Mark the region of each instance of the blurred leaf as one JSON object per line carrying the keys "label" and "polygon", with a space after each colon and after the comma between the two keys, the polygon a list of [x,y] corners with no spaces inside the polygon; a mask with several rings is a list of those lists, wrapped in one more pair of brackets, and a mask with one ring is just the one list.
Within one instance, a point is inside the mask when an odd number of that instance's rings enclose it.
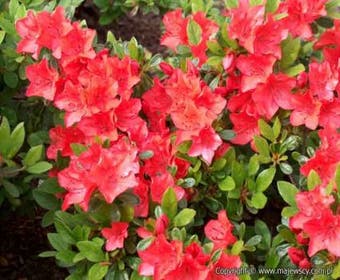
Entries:
{"label": "blurred leaf", "polygon": [[10,145],[9,149],[7,153],[7,158],[10,159],[14,157],[18,152],[22,146],[24,142],[25,136],[25,132],[24,123],[22,122],[23,123],[19,123],[12,132],[10,138]]}
{"label": "blurred leaf", "polygon": [[218,186],[220,190],[225,191],[230,191],[234,189],[236,187],[234,179],[230,176],[227,176],[227,177],[218,183]]}
{"label": "blurred leaf", "polygon": [[103,261],[105,260],[105,256],[103,251],[102,249],[102,245],[97,243],[93,241],[80,241],[75,244],[80,251],[89,261],[94,262],[98,262]]}
{"label": "blurred leaf", "polygon": [[43,146],[42,145],[38,145],[31,148],[30,149],[25,156],[23,160],[24,165],[27,166],[31,166],[35,164],[35,163],[41,159],[43,150]]}
{"label": "blurred leaf", "polygon": [[202,38],[202,30],[199,24],[195,21],[191,19],[190,18],[189,23],[187,26],[187,32],[189,43],[193,45],[197,45],[201,42]]}
{"label": "blurred leaf", "polygon": [[106,275],[108,271],[108,266],[106,265],[102,265],[101,263],[97,263],[93,265],[92,265],[88,272],[88,280],[99,280],[103,279],[105,275]]}
{"label": "blurred leaf", "polygon": [[259,136],[255,135],[254,138],[255,145],[257,150],[259,153],[260,154],[266,157],[268,157],[270,156],[270,152],[268,142],[263,138]]}
{"label": "blurred leaf", "polygon": [[268,139],[269,140],[273,142],[274,142],[276,138],[274,134],[273,129],[263,120],[261,118],[258,122],[258,124],[260,131],[261,135]]}
{"label": "blurred leaf", "polygon": [[278,9],[280,2],[280,0],[267,0],[265,5],[265,9],[267,13],[273,13]]}
{"label": "blurred leaf", "polygon": [[300,38],[298,38],[292,39],[292,37],[288,37],[288,38],[283,41],[282,41],[281,45],[282,51],[282,57],[280,63],[280,65],[282,69],[286,69],[290,67],[296,60],[301,46],[301,42]]}
{"label": "blurred leaf", "polygon": [[173,222],[174,226],[178,227],[182,227],[185,226],[191,222],[192,222],[196,214],[196,210],[186,208],[182,210],[174,217]]}
{"label": "blurred leaf", "polygon": [[266,190],[269,187],[273,180],[276,172],[276,170],[273,166],[268,169],[263,170],[257,177],[256,180],[256,188],[257,192],[262,192]]}
{"label": "blurred leaf", "polygon": [[251,202],[252,205],[251,206],[255,207],[257,209],[263,209],[265,206],[267,202],[267,197],[261,192],[257,192],[252,195]]}
{"label": "blurred leaf", "polygon": [[340,19],[340,0],[330,0],[332,1],[328,1],[326,4],[327,15],[332,18],[335,19]]}
{"label": "blurred leaf", "polygon": [[247,241],[245,244],[245,246],[255,246],[259,244],[262,240],[262,236],[260,235],[255,235],[253,236],[248,240]]}
{"label": "blurred leaf", "polygon": [[292,184],[288,182],[284,181],[279,181],[277,182],[278,190],[279,192],[284,201],[288,203],[291,206],[296,207],[296,202],[295,198],[297,193],[298,193],[298,189]]}
{"label": "blurred leaf", "polygon": [[27,172],[33,174],[40,174],[45,172],[49,170],[53,167],[49,162],[43,161],[41,161],[31,166],[26,169]]}
{"label": "blurred leaf", "polygon": [[151,245],[154,240],[154,237],[150,237],[146,238],[138,242],[136,249],[139,251],[141,251],[145,250]]}
{"label": "blurred leaf", "polygon": [[172,220],[175,216],[177,212],[177,201],[176,194],[173,188],[171,187],[169,187],[164,194],[162,200],[162,209],[169,219]]}
{"label": "blurred leaf", "polygon": [[262,238],[261,244],[263,244],[263,248],[260,249],[269,249],[271,245],[271,233],[266,223],[260,220],[256,219],[255,222],[255,233],[263,237]]}
{"label": "blurred leaf", "polygon": [[5,191],[13,197],[16,198],[20,196],[20,192],[19,188],[12,183],[6,180],[3,180],[2,183],[4,187]]}
{"label": "blurred leaf", "polygon": [[312,169],[308,175],[307,180],[307,184],[308,190],[313,190],[314,188],[322,183],[320,178],[318,174],[313,170]]}

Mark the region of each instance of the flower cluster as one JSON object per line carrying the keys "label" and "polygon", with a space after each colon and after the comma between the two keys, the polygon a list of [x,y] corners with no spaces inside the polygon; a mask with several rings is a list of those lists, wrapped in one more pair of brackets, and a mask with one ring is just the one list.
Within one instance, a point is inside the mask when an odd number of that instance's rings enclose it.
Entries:
{"label": "flower cluster", "polygon": [[[151,238],[151,244],[144,250],[139,250],[138,254],[142,262],[139,268],[140,275],[149,276],[153,276],[155,280],[166,279],[196,279],[198,280],[211,279],[215,280],[220,279],[238,279],[234,273],[226,276],[215,274],[216,267],[230,268],[239,268],[241,265],[241,260],[239,256],[229,254],[222,251],[229,245],[233,244],[236,240],[231,231],[233,227],[227,217],[225,211],[219,212],[217,220],[210,220],[205,227],[205,234],[214,243],[214,249],[209,254],[205,252],[198,242],[193,242],[187,246],[178,240],[169,241],[167,238],[167,229],[169,225],[169,221],[167,217],[163,215],[156,220],[154,232],[150,232],[144,228],[138,228],[138,234],[143,238]],[[162,253],[167,251],[167,254]]]}
{"label": "flower cluster", "polygon": [[[56,162],[52,175],[63,189],[61,210],[74,209],[89,218],[93,235],[100,234],[106,239],[106,256],[100,251],[99,257],[87,256],[81,251],[83,242],[91,242],[91,248],[105,245],[76,228],[74,236],[86,235],[86,241],[75,243],[80,252],[72,261],[72,265],[85,258],[101,267],[109,263],[122,267],[121,263],[129,264],[136,276],[151,276],[155,279],[238,279],[237,275],[216,275],[216,267],[236,269],[247,265],[247,253],[259,249],[258,261],[264,260],[261,252],[268,252],[271,266],[279,262],[273,254],[286,235],[271,239],[271,231],[257,219],[251,226],[241,222],[245,216],[251,217],[266,206],[268,196],[291,204],[281,213],[290,223],[285,229],[295,236],[294,243],[290,238],[288,254],[293,264],[303,268],[313,267],[312,258],[323,250],[334,263],[340,258],[339,172],[340,152],[340,98],[339,94],[340,20],[334,20],[334,25],[316,37],[310,25],[326,13],[325,0],[302,1],[298,0],[277,1],[276,8],[246,0],[239,0],[238,5],[224,12],[223,19],[214,21],[201,11],[184,17],[181,8],[168,12],[164,17],[165,32],[160,43],[172,49],[175,58],[161,62],[156,70],[148,72],[149,67],[126,54],[113,56],[114,51],[101,46],[98,50],[93,47],[95,32],[67,19],[62,8],[58,7],[54,12],[28,13],[27,17],[17,21],[16,28],[21,38],[17,50],[32,56],[36,62],[25,69],[28,80],[27,96],[41,97],[62,112],[63,123],[49,130],[50,144],[47,150],[47,158]],[[292,181],[281,188],[267,190],[275,179]],[[299,138],[305,137],[302,153],[307,150],[308,158],[296,152]],[[305,149],[306,142],[318,139],[321,144],[316,149]],[[210,52],[219,53],[220,65],[211,65]],[[192,60],[182,55],[181,46],[190,50]],[[138,265],[134,264],[129,255],[138,256]],[[298,177],[300,190],[293,185]],[[286,189],[298,193],[293,197]],[[302,177],[308,177],[307,188]],[[318,182],[311,185],[312,176]],[[300,174],[292,174],[294,167]]]}

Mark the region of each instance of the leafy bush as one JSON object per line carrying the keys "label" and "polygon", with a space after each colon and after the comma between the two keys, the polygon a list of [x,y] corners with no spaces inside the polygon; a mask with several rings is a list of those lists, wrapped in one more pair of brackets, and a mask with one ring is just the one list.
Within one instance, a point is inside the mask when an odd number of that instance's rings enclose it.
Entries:
{"label": "leafy bush", "polygon": [[[33,11],[15,23],[20,39],[18,51],[32,57],[35,62],[26,68],[26,75],[30,83],[25,95],[44,99],[60,118],[49,132],[50,142],[46,156],[54,165],[49,177],[34,192],[39,204],[49,210],[44,218],[44,225],[54,224],[56,232],[47,234],[53,250],[41,253],[41,257],[55,257],[59,266],[69,268],[69,279],[260,279],[268,275],[272,279],[281,279],[280,272],[288,279],[295,279],[297,274],[308,279],[337,279],[340,274],[340,218],[339,214],[340,158],[338,71],[340,25],[337,19],[338,2],[290,0],[286,1],[226,1],[227,10],[208,19],[203,1],[192,1],[194,12],[186,15],[179,8],[164,15],[165,32],[160,43],[172,49],[172,54],[163,61],[160,56],[148,53],[133,39],[129,42],[117,41],[110,32],[105,46],[93,44],[95,32],[69,20],[60,6],[51,13]],[[27,155],[22,162],[27,165]]]}

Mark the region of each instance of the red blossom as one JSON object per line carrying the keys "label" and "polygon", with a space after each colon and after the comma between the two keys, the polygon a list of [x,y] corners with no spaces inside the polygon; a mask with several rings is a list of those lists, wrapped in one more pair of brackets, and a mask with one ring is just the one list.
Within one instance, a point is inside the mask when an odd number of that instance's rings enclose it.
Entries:
{"label": "red blossom", "polygon": [[301,268],[307,269],[311,268],[311,264],[308,258],[303,250],[294,247],[290,247],[288,250],[288,255],[291,261],[296,265]]}
{"label": "red blossom", "polygon": [[101,232],[103,236],[107,239],[105,247],[106,251],[112,251],[118,248],[123,248],[124,246],[124,241],[125,239],[128,235],[128,231],[127,231],[129,224],[125,222],[114,222],[111,224],[111,228],[103,228]]}
{"label": "red blossom", "polygon": [[250,53],[254,53],[254,48],[255,34],[257,27],[262,25],[264,20],[265,8],[263,5],[259,5],[251,7],[248,0],[240,0],[238,7],[230,11],[231,22],[229,26],[229,34],[232,39],[238,39],[240,45],[247,49]]}
{"label": "red blossom", "polygon": [[236,67],[239,69],[243,76],[241,78],[241,89],[244,93],[249,90],[255,89],[259,83],[264,83],[273,71],[273,66],[276,60],[274,56],[269,55],[248,54],[250,55],[241,55],[237,58]]}
{"label": "red blossom", "polygon": [[226,210],[221,210],[218,214],[218,219],[216,220],[210,220],[206,225],[204,229],[205,234],[214,244],[214,249],[218,249],[221,248],[223,249],[229,245],[234,243],[236,240],[235,236],[232,233],[233,226],[230,222],[226,214]]}
{"label": "red blossom", "polygon": [[47,157],[50,159],[56,159],[58,151],[60,151],[61,155],[65,157],[68,157],[74,154],[71,148],[71,143],[78,143],[83,144],[85,141],[85,136],[81,130],[77,127],[71,127],[65,128],[61,126],[57,126],[50,129],[49,134],[51,142],[47,150]]}
{"label": "red blossom", "polygon": [[188,155],[193,157],[201,155],[204,161],[209,165],[210,165],[212,160],[214,156],[214,154],[218,147],[222,144],[222,140],[221,139],[211,127],[208,127],[201,130],[198,136],[194,136],[192,139],[193,141],[191,146],[188,152]]}
{"label": "red blossom", "polygon": [[27,66],[26,71],[26,75],[30,83],[27,90],[26,95],[29,97],[33,96],[37,96],[42,97],[48,100],[53,101],[57,90],[57,84],[59,77],[58,72],[53,68],[48,66],[48,62],[45,58],[42,61],[36,64],[31,65]]}
{"label": "red blossom", "polygon": [[222,274],[216,273],[220,270],[229,269],[235,269],[240,268],[242,263],[240,257],[235,255],[230,255],[226,253],[222,252],[222,253],[220,257],[217,261],[211,268],[207,279],[212,280],[236,280],[240,279],[234,274]]}

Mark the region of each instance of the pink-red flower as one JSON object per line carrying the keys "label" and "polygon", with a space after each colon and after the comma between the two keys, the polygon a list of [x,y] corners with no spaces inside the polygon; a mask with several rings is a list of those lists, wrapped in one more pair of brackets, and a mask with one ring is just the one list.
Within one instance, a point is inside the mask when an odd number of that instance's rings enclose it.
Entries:
{"label": "pink-red flower", "polygon": [[31,65],[26,68],[26,74],[27,78],[30,82],[26,94],[28,97],[35,96],[39,96],[51,101],[54,100],[55,95],[57,91],[57,83],[59,79],[58,71],[48,65],[47,59],[43,59],[42,61],[36,64]]}
{"label": "pink-red flower", "polygon": [[221,210],[218,214],[218,219],[216,220],[210,220],[206,225],[204,229],[205,234],[209,240],[210,239],[214,244],[214,249],[219,249],[219,248],[223,249],[227,247],[229,245],[233,244],[236,240],[235,236],[232,233],[233,226],[229,220],[226,214],[226,210]]}
{"label": "pink-red flower", "polygon": [[106,251],[112,251],[119,248],[123,248],[124,247],[124,243],[125,237],[126,239],[128,235],[128,231],[127,231],[129,224],[125,222],[114,222],[111,224],[111,228],[103,228],[101,232],[103,236],[107,239],[105,247]]}

